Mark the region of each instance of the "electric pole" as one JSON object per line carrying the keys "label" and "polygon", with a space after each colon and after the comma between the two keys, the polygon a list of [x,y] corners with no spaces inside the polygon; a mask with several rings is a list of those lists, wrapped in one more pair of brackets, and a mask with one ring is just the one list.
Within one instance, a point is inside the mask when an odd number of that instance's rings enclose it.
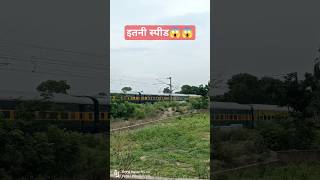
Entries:
{"label": "electric pole", "polygon": [[168,83],[170,90],[170,101],[172,101],[172,77],[168,77],[169,81],[169,85]]}
{"label": "electric pole", "polygon": [[170,102],[172,99],[173,86],[172,83],[172,77],[169,77],[165,79],[169,79],[169,83],[164,82],[158,79],[156,79],[160,82],[152,85],[160,84],[164,84],[169,86],[169,92],[170,90],[169,97]]}

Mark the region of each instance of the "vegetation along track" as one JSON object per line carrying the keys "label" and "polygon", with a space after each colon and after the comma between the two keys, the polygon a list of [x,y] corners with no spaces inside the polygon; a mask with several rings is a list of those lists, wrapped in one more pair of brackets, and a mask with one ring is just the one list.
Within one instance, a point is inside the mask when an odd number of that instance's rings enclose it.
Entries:
{"label": "vegetation along track", "polygon": [[145,125],[154,123],[159,122],[165,120],[172,119],[185,116],[198,114],[202,112],[203,111],[196,111],[198,112],[194,112],[183,114],[173,116],[165,117],[157,119],[144,122],[131,125],[118,128],[111,129],[111,132],[117,132],[133,129],[137,128],[142,127]]}

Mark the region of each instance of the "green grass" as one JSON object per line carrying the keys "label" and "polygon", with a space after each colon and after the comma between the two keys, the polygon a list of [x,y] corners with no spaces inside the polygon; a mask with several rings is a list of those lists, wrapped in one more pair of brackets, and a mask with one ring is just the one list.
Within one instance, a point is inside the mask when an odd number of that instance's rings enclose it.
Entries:
{"label": "green grass", "polygon": [[167,177],[191,177],[208,178],[209,174],[210,150],[210,123],[208,114],[202,114],[184,117],[158,124],[149,126],[144,128],[128,132],[116,133],[111,135],[111,169],[119,169],[139,171],[149,171],[151,175]]}
{"label": "green grass", "polygon": [[286,165],[266,166],[257,167],[239,171],[240,172],[231,173],[227,175],[223,175],[217,176],[214,178],[217,180],[319,180],[320,178],[320,163],[318,162],[307,162],[309,163],[290,164]]}

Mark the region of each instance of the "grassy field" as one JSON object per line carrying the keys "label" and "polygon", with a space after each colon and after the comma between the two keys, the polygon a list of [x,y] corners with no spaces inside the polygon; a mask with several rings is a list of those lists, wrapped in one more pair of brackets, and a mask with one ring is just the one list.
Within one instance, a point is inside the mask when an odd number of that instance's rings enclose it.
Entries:
{"label": "grassy field", "polygon": [[238,172],[226,175],[216,176],[215,179],[218,180],[319,180],[320,178],[320,163],[318,162],[311,162],[307,163],[294,164],[284,165],[268,166],[266,167],[264,166],[252,168]]}
{"label": "grassy field", "polygon": [[150,175],[168,177],[191,177],[208,178],[209,174],[210,152],[210,123],[208,114],[200,114],[187,117],[183,117],[158,124],[127,132],[115,133],[111,135],[111,169],[139,171],[146,171],[150,173]]}

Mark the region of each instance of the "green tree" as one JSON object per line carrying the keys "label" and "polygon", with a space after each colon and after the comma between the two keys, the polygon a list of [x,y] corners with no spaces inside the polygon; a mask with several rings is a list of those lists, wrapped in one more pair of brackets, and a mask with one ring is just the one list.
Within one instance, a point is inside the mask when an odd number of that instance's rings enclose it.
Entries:
{"label": "green tree", "polygon": [[70,88],[70,84],[69,86],[65,80],[56,81],[54,80],[48,80],[43,82],[35,89],[42,94],[40,95],[46,98],[49,98],[53,96],[53,93],[58,93],[67,94],[67,90],[71,89]]}
{"label": "green tree", "polygon": [[198,94],[198,87],[194,86],[187,85],[183,85],[181,88],[181,91],[177,92],[180,94]]}
{"label": "green tree", "polygon": [[209,84],[205,85],[199,85],[198,89],[198,93],[197,94],[202,96],[205,97],[209,95],[208,92],[209,94]]}
{"label": "green tree", "polygon": [[124,92],[122,93],[126,93],[132,90],[132,88],[130,87],[123,87],[121,90]]}
{"label": "green tree", "polygon": [[260,101],[258,103],[268,104],[272,104],[285,105],[286,93],[286,89],[285,84],[283,81],[269,77],[263,77],[259,80],[258,85],[258,94],[256,98],[256,99]]}
{"label": "green tree", "polygon": [[168,94],[172,93],[171,92],[171,89],[170,91],[169,87],[167,87],[163,89],[163,93]]}
{"label": "green tree", "polygon": [[258,93],[258,87],[259,83],[258,78],[250,74],[245,73],[241,73],[233,76],[232,77],[227,83],[229,87],[229,92],[225,93],[226,98],[230,101],[241,103],[251,103],[256,102],[256,98]]}
{"label": "green tree", "polygon": [[177,92],[180,94],[191,94],[200,95],[204,97],[208,96],[209,94],[208,95],[209,91],[211,85],[212,86],[209,81],[208,84],[204,85],[202,85],[202,84],[197,87],[197,86],[184,85],[181,87],[181,91]]}

